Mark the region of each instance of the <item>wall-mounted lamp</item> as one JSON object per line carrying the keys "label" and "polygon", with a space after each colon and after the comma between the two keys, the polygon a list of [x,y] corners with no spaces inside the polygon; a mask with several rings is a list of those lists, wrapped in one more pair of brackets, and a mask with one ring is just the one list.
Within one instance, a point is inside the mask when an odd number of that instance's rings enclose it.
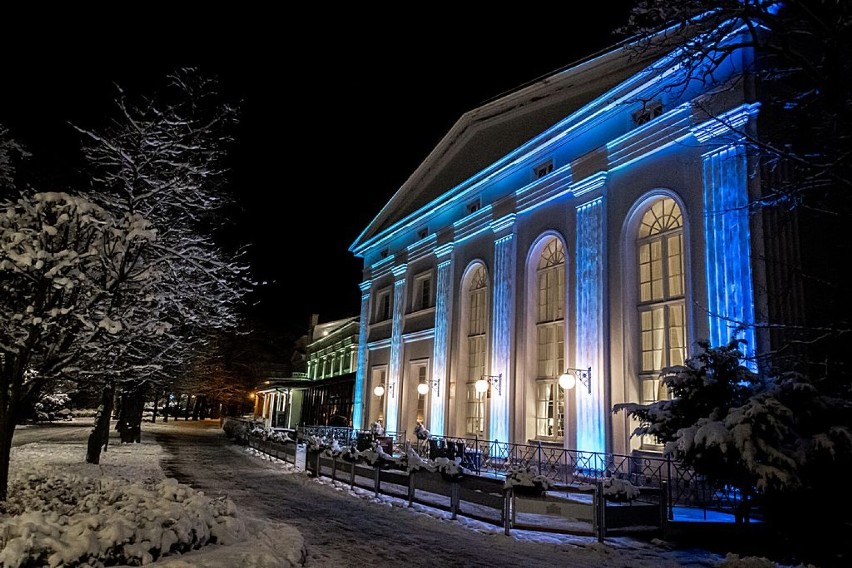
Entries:
{"label": "wall-mounted lamp", "polygon": [[[385,393],[386,389],[384,385],[380,384],[374,388],[374,394],[378,397],[382,397]],[[391,383],[387,385],[387,390],[390,397],[393,397],[393,390],[395,384]]]}
{"label": "wall-mounted lamp", "polygon": [[437,397],[440,391],[440,381],[437,379],[433,379],[429,382],[422,382],[417,385],[417,390],[420,395],[424,395],[428,394],[430,387],[431,382],[431,389]]}
{"label": "wall-mounted lamp", "polygon": [[498,395],[501,395],[501,385],[502,373],[497,375],[482,375],[480,379],[476,381],[475,386],[476,392],[481,394],[488,391],[489,385],[493,385]]}
{"label": "wall-mounted lamp", "polygon": [[578,369],[568,368],[559,378],[559,386],[566,390],[574,388],[578,380],[580,382],[587,387],[589,395],[591,392],[591,367],[584,369]]}

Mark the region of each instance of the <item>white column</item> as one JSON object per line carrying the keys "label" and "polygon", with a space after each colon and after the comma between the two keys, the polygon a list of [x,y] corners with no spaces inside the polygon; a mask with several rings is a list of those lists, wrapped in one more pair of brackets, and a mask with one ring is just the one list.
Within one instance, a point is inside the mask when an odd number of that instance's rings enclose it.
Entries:
{"label": "white column", "polygon": [[402,338],[404,322],[405,294],[405,274],[408,266],[404,264],[393,268],[393,273],[395,277],[391,341],[388,371],[388,385],[385,430],[395,432],[399,429],[399,411],[402,383],[401,379],[402,375],[401,370],[403,343]]}
{"label": "white column", "polygon": [[[748,177],[746,154],[745,148],[738,144],[717,149],[704,156],[704,184],[706,267],[710,340],[712,346],[726,345],[735,335],[746,340],[745,352],[747,356],[753,356],[755,349],[755,320],[753,282],[751,268],[751,236],[748,209],[747,181]],[[748,365],[756,371],[756,363],[752,358]],[[745,327],[738,330],[738,324]]]}
{"label": "white column", "polygon": [[492,302],[491,363],[489,374],[501,375],[499,391],[492,385],[490,403],[488,439],[502,442],[509,442],[510,421],[509,404],[513,379],[513,362],[512,353],[513,343],[515,294],[514,283],[516,248],[516,241],[514,233],[514,214],[491,223],[495,233],[503,233],[508,229],[509,233],[496,239],[494,245],[494,276]]}
{"label": "white column", "polygon": [[448,397],[448,366],[450,339],[450,320],[452,296],[451,294],[453,267],[450,257],[453,246],[450,244],[439,248],[435,251],[439,261],[437,269],[432,375],[432,383],[429,430],[433,434],[439,436],[445,435],[446,427],[446,409]]}
{"label": "white column", "polygon": [[371,281],[363,281],[359,286],[362,294],[361,301],[359,336],[356,378],[354,389],[353,409],[352,426],[357,429],[364,429],[368,426],[364,423],[365,417],[365,409],[364,409],[366,381],[367,351],[367,334],[369,326],[369,313]]}
{"label": "white column", "polygon": [[576,217],[576,291],[575,369],[591,367],[591,394],[579,381],[576,386],[577,450],[592,452],[606,452],[605,421],[608,415],[606,404],[606,385],[603,363],[604,319],[604,265],[605,243],[603,198],[598,198],[577,208]]}

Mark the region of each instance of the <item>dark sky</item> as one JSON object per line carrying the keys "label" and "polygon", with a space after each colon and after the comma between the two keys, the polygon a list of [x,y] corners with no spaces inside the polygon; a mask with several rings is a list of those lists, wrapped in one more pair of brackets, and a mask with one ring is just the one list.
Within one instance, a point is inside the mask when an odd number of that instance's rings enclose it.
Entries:
{"label": "dark sky", "polygon": [[5,56],[0,87],[0,120],[34,155],[31,161],[46,183],[58,183],[79,156],[79,139],[66,123],[94,126],[110,111],[115,82],[131,92],[148,92],[174,67],[193,66],[218,77],[228,98],[243,101],[230,184],[245,211],[234,219],[241,241],[249,245],[254,277],[270,283],[255,297],[254,315],[292,329],[307,329],[310,313],[318,313],[322,322],[359,314],[362,263],[347,248],[463,113],[504,92],[616,43],[612,30],[626,19],[628,2],[600,2],[600,18],[523,5],[483,19],[482,13],[336,13],[330,22],[332,7],[315,8],[297,18],[244,11],[212,15],[147,13],[115,18],[122,25],[102,26],[95,15],[86,24],[57,21],[50,25],[8,25],[15,32],[4,37]]}

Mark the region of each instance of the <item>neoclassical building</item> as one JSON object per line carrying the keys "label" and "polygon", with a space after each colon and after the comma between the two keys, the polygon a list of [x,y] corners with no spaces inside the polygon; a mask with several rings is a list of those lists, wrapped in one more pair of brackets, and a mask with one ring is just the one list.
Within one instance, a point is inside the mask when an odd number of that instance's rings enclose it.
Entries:
{"label": "neoclassical building", "polygon": [[[545,443],[583,451],[626,453],[637,450],[660,451],[655,441],[630,436],[635,426],[625,414],[611,412],[616,403],[653,401],[667,396],[658,379],[662,368],[685,361],[701,338],[715,345],[729,342],[738,324],[750,324],[765,307],[766,271],[759,263],[764,245],[760,217],[748,215],[744,206],[760,184],[752,159],[742,143],[743,131],[753,131],[760,111],[747,71],[752,55],[743,49],[732,53],[714,76],[692,81],[678,63],[679,53],[633,50],[621,44],[465,113],[349,248],[364,264],[353,425],[362,428],[382,417],[387,430],[411,432],[421,417],[433,434],[521,443]],[[749,329],[740,333],[752,351],[764,340]],[[565,372],[573,381],[559,382]]]}
{"label": "neoclassical building", "polygon": [[304,425],[349,427],[353,409],[353,392],[356,376],[355,370],[358,359],[359,322],[356,316],[320,323],[318,314],[312,314],[309,332],[296,343],[304,344],[305,358],[301,365],[296,364],[293,368],[305,369],[292,372],[290,377],[280,378],[270,378],[255,388],[255,419],[262,421],[268,427],[294,429]]}

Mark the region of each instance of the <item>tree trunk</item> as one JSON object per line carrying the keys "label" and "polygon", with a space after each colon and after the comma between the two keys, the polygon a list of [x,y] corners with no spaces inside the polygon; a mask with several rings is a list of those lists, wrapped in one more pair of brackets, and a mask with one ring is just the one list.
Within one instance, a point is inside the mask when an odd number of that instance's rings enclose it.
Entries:
{"label": "tree trunk", "polygon": [[204,400],[204,395],[197,395],[195,403],[193,407],[192,420],[195,421],[199,420],[199,418],[203,418]]}
{"label": "tree trunk", "polygon": [[106,451],[109,439],[110,423],[110,417],[112,413],[115,388],[111,381],[105,385],[102,395],[102,401],[101,406],[95,420],[95,425],[88,439],[86,462],[93,464],[99,464],[101,448]]}
{"label": "tree trunk", "polygon": [[7,490],[9,473],[11,446],[13,436],[16,424],[14,414],[10,409],[0,408],[0,502],[5,501],[7,497]]}
{"label": "tree trunk", "polygon": [[119,417],[116,425],[116,429],[120,434],[121,443],[141,443],[141,427],[144,404],[144,389],[138,388],[122,392],[120,399]]}
{"label": "tree trunk", "polygon": [[159,395],[159,391],[155,390],[153,405],[152,417],[151,420],[152,423],[156,423],[157,414],[158,410]]}
{"label": "tree trunk", "polygon": [[184,412],[184,417],[185,421],[188,421],[190,417],[191,397],[192,399],[191,395],[187,394],[186,396],[187,398],[185,407]]}

